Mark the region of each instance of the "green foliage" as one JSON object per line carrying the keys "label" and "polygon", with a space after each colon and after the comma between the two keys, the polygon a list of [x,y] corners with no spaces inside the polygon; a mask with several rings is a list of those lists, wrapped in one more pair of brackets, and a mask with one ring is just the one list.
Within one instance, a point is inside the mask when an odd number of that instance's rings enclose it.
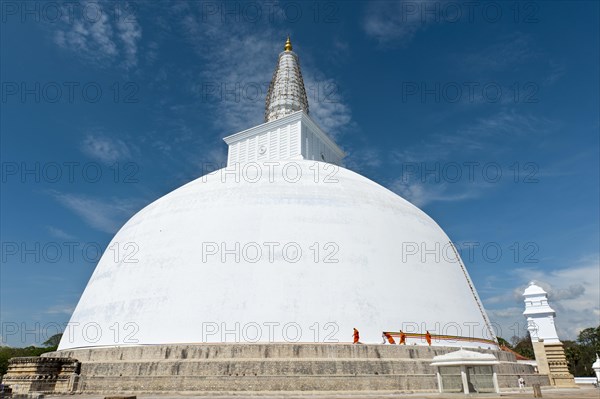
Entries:
{"label": "green foliage", "polygon": [[[585,329],[580,332],[576,341],[571,341],[567,340],[563,341],[563,345],[570,373],[577,377],[594,377],[595,373],[591,367],[596,359],[596,353],[600,353],[600,326]],[[528,358],[535,359],[532,342],[529,333],[524,337],[519,337],[515,336],[511,338],[512,344],[498,336],[498,344],[503,345]]]}
{"label": "green foliage", "polygon": [[532,343],[530,334],[528,332],[525,337],[520,338],[518,337],[513,337],[514,344],[512,348],[513,350],[521,355],[530,359],[535,359],[535,356]]}
{"label": "green foliage", "polygon": [[600,353],[600,326],[585,329],[580,332],[576,341],[564,341],[563,343],[570,372],[577,377],[592,377],[596,375],[591,367],[596,358],[596,353]]}
{"label": "green foliage", "polygon": [[8,366],[8,359],[15,357],[23,357],[38,356],[44,353],[54,351],[58,348],[56,347],[58,346],[40,347],[31,346],[22,348],[4,347],[0,347],[0,376],[6,373]]}
{"label": "green foliage", "polygon": [[[596,358],[596,353],[600,353],[600,326],[585,329],[580,332],[576,341],[563,341],[563,344],[570,373],[577,377],[592,377],[596,375],[591,367]],[[530,336],[528,332],[525,337],[512,337],[513,346],[503,339],[498,337],[499,343],[505,345],[516,352],[531,359],[535,359],[533,348]]]}
{"label": "green foliage", "polygon": [[511,349],[512,349],[512,346],[508,341],[501,337],[497,337],[498,341],[498,342],[501,346],[505,346]]}
{"label": "green foliage", "polygon": [[584,329],[579,333],[577,341],[582,345],[592,348],[596,352],[600,352],[600,325],[594,329],[593,327]]}
{"label": "green foliage", "polygon": [[43,343],[44,346],[53,347],[58,347],[59,344],[62,336],[62,333],[61,333],[51,336],[49,339]]}

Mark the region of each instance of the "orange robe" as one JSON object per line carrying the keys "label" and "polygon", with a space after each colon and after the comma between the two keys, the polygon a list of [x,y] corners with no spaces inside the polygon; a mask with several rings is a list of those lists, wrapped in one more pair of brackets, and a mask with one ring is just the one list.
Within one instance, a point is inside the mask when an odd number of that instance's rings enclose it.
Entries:
{"label": "orange robe", "polygon": [[427,331],[425,337],[426,341],[430,347],[431,345],[431,334]]}
{"label": "orange robe", "polygon": [[404,345],[406,345],[406,337],[405,333],[402,332],[400,335],[400,340],[399,344]]}
{"label": "orange robe", "polygon": [[356,344],[359,342],[359,331],[356,329],[354,329],[353,336],[353,343]]}
{"label": "orange robe", "polygon": [[392,336],[388,333],[384,333],[384,335],[387,339],[390,344],[395,344],[395,341]]}

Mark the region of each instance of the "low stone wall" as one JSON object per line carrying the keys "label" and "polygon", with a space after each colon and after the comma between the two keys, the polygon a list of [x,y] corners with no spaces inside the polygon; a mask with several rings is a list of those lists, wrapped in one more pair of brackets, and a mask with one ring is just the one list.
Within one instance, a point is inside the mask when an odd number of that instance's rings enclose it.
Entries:
{"label": "low stone wall", "polygon": [[[41,355],[45,357],[77,358],[82,364],[77,391],[83,393],[123,393],[273,391],[356,391],[437,392],[437,381],[434,367],[430,366],[431,359],[435,356],[458,350],[454,347],[382,345],[319,344],[218,344],[156,345],[65,350]],[[549,385],[548,376],[535,374],[531,366],[517,363],[513,354],[501,351],[475,350],[485,353],[493,353],[501,362],[498,368],[498,378],[501,389],[517,387],[517,376],[522,375],[529,386],[534,383]]]}
{"label": "low stone wall", "polygon": [[526,387],[530,387],[534,384],[538,384],[541,386],[549,386],[550,384],[548,375],[540,374],[536,374],[521,373],[517,374],[498,374],[498,382],[501,389],[512,388],[518,388],[518,380],[519,376],[524,378]]}

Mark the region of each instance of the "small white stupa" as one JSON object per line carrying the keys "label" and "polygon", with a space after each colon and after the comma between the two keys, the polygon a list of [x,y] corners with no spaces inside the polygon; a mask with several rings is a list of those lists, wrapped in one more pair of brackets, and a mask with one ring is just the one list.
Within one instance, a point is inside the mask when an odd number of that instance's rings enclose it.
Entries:
{"label": "small white stupa", "polygon": [[600,382],[600,357],[597,353],[596,356],[596,361],[592,364],[592,368],[594,371],[596,375],[596,379],[599,384]]}
{"label": "small white stupa", "polygon": [[533,341],[539,341],[549,343],[560,343],[554,321],[556,314],[548,303],[547,293],[544,289],[537,285],[532,281],[523,293],[525,305],[525,310],[523,313],[527,319],[527,327]]}
{"label": "small white stupa", "polygon": [[569,372],[563,346],[558,337],[555,324],[556,312],[550,306],[548,302],[548,293],[541,287],[532,281],[523,293],[525,305],[525,310],[523,313],[527,319],[527,327],[530,334],[537,364],[540,374],[549,374],[551,383],[557,386],[575,386],[574,379]]}

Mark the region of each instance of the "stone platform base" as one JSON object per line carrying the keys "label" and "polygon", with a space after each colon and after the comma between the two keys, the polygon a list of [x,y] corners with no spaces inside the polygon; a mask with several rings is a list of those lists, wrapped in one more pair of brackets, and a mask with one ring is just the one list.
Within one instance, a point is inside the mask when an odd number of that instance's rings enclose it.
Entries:
{"label": "stone platform base", "polygon": [[[49,353],[42,356],[77,359],[81,364],[77,393],[131,393],[277,391],[378,391],[401,392],[437,392],[437,381],[434,367],[429,365],[432,357],[458,350],[454,347],[439,347],[384,345],[318,344],[223,344],[157,345],[66,350]],[[517,387],[517,375],[522,375],[529,387],[535,383],[549,385],[548,375],[535,374],[531,366],[516,363],[514,355],[506,352],[481,349],[485,353],[493,353],[501,363],[498,367],[498,380],[501,388]]]}

